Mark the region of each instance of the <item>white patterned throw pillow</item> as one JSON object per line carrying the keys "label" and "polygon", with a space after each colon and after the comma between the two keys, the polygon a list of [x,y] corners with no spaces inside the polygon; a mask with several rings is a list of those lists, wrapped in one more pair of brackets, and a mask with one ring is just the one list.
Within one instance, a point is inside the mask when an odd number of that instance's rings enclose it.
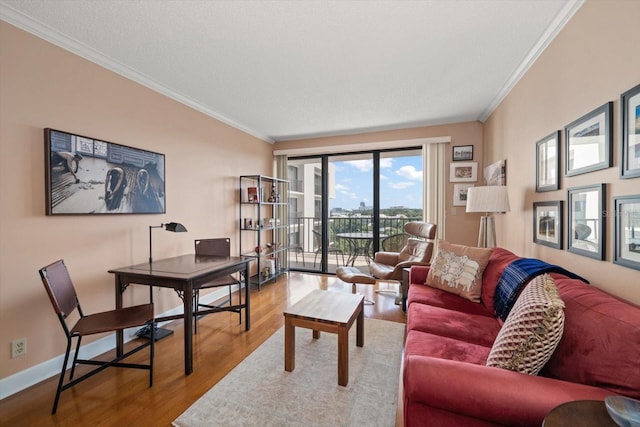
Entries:
{"label": "white patterned throw pillow", "polygon": [[555,350],[563,334],[564,322],[564,304],[559,295],[553,279],[547,274],[536,276],[529,282],[518,298],[499,333],[494,343],[487,361],[487,366],[491,366],[526,373],[530,375],[537,375],[549,359]]}

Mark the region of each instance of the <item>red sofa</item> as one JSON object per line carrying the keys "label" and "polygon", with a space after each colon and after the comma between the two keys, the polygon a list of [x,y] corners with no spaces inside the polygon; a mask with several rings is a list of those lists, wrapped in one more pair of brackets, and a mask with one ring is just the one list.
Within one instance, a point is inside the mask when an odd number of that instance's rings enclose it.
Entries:
{"label": "red sofa", "polygon": [[579,280],[555,273],[551,273],[565,306],[565,320],[563,336],[552,356],[537,377],[504,369],[486,366],[487,357],[503,322],[497,318],[493,300],[497,284],[504,268],[518,257],[505,249],[495,247],[483,275],[481,303],[475,303],[450,293],[424,285],[430,267],[414,266],[410,269],[407,305],[407,333],[403,364],[404,425],[408,427],[421,426],[540,426],[547,413],[564,402],[587,399],[601,400],[616,393],[640,399],[640,307],[623,301]]}

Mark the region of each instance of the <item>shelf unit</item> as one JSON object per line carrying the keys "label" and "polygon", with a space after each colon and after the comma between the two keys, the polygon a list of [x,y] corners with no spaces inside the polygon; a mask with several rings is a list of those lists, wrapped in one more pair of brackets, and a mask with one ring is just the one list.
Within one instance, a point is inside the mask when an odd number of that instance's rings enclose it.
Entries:
{"label": "shelf unit", "polygon": [[289,216],[287,199],[289,188],[289,181],[261,175],[244,175],[240,177],[239,188],[240,193],[239,214],[239,247],[240,255],[252,259],[250,283],[261,289],[262,285],[276,278],[286,271],[286,263],[288,259],[288,220]]}

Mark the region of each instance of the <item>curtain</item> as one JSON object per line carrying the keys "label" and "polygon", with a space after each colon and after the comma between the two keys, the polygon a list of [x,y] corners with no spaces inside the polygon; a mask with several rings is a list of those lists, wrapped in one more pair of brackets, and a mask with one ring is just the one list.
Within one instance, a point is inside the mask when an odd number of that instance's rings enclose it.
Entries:
{"label": "curtain", "polygon": [[[280,201],[287,204],[278,206],[278,218],[281,218],[282,224],[288,226],[277,230],[277,241],[288,247],[290,243],[289,240],[289,224],[290,220],[289,211],[289,204],[288,195],[289,186],[286,186],[286,191],[282,188],[278,189],[280,197]],[[288,155],[279,155],[274,156],[275,162],[276,178],[287,180],[288,178]],[[279,262],[282,269],[289,269],[289,251],[285,250]]]}
{"label": "curtain", "polygon": [[444,239],[446,204],[446,174],[445,149],[448,144],[442,143],[430,143],[423,145],[424,156],[423,156],[425,176],[424,191],[425,191],[424,204],[424,211],[425,221],[437,224],[437,240]]}

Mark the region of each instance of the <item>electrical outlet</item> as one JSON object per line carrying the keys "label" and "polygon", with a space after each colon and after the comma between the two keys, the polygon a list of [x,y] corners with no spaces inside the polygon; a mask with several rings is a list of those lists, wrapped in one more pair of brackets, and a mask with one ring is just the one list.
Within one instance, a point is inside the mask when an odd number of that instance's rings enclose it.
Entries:
{"label": "electrical outlet", "polygon": [[27,353],[27,338],[25,337],[12,341],[11,346],[11,357],[14,358],[21,356]]}

